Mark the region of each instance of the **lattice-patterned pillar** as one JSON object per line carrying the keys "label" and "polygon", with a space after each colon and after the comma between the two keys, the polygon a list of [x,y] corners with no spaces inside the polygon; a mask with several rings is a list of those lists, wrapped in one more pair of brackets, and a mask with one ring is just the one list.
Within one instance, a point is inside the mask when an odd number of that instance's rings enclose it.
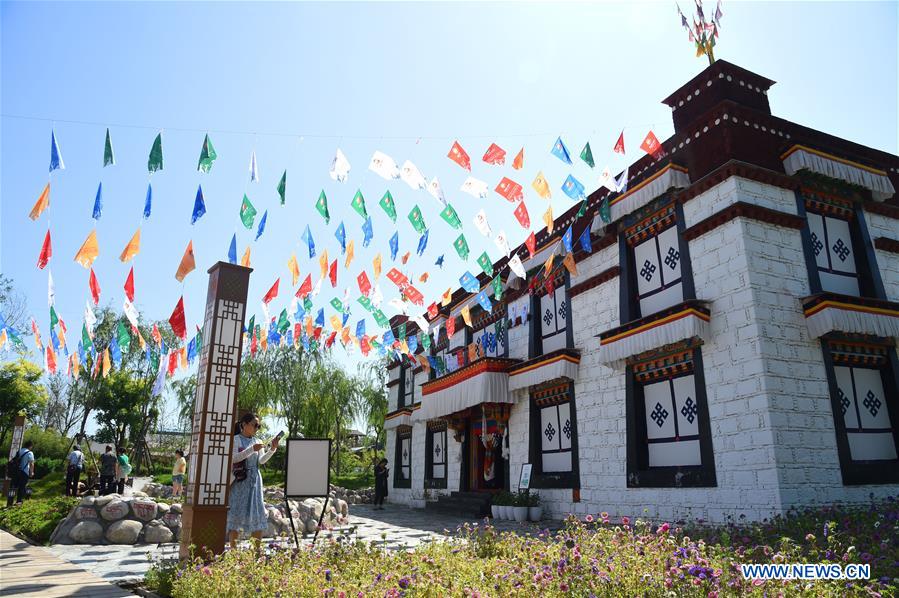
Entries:
{"label": "lattice-patterned pillar", "polygon": [[219,261],[211,268],[204,321],[204,344],[199,360],[189,456],[188,482],[186,488],[182,524],[180,555],[183,559],[189,555],[191,544],[204,551],[223,552],[226,536],[226,523],[231,477],[231,465],[234,424],[236,417],[239,373],[241,362],[244,316],[251,269]]}
{"label": "lattice-patterned pillar", "polygon": [[[25,416],[21,414],[15,416],[13,432],[8,459],[11,460],[18,452],[21,448],[23,443],[25,420]],[[14,489],[12,482],[9,478],[4,477],[3,484],[3,490],[4,496],[7,496],[8,502],[11,504],[9,492]]]}

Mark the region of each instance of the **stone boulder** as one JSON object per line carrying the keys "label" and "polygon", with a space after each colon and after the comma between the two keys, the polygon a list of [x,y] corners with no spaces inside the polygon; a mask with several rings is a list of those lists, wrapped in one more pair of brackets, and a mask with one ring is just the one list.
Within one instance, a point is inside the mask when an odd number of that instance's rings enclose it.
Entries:
{"label": "stone boulder", "polygon": [[145,526],[144,531],[144,543],[168,543],[173,541],[174,537],[173,531],[158,521],[152,521]]}
{"label": "stone boulder", "polygon": [[131,507],[135,517],[140,520],[146,522],[150,521],[156,518],[157,509],[157,505],[153,500],[140,499],[131,501]]}
{"label": "stone boulder", "polygon": [[102,539],[103,535],[103,528],[101,524],[95,521],[89,521],[85,520],[77,523],[68,533],[69,537],[74,543],[81,544],[93,544]]}
{"label": "stone boulder", "polygon": [[131,520],[116,521],[116,522],[109,526],[106,532],[106,538],[110,543],[119,544],[135,544],[137,541],[143,526],[142,522]]}
{"label": "stone boulder", "polygon": [[100,514],[102,518],[108,521],[116,521],[126,517],[129,513],[129,507],[127,503],[118,497],[109,501],[105,502],[100,511]]}

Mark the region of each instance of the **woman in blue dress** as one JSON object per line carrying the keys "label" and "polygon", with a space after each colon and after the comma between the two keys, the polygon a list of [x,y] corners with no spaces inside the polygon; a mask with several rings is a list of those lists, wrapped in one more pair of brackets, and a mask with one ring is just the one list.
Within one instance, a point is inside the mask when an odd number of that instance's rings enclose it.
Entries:
{"label": "woman in blue dress", "polygon": [[278,437],[273,440],[269,449],[265,450],[265,445],[254,438],[260,426],[259,419],[252,413],[246,413],[236,424],[232,461],[234,472],[234,480],[231,485],[227,526],[231,548],[236,548],[239,531],[249,532],[257,546],[264,530],[268,527],[267,515],[263,498],[263,487],[259,466],[267,462],[278,448]]}

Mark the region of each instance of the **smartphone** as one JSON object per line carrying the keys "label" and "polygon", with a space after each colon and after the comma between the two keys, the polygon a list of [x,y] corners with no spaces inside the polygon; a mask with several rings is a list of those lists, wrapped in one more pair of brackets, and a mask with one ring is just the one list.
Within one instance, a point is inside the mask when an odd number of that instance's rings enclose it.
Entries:
{"label": "smartphone", "polygon": [[273,438],[273,442],[275,440],[279,440],[284,436],[285,432],[282,430]]}

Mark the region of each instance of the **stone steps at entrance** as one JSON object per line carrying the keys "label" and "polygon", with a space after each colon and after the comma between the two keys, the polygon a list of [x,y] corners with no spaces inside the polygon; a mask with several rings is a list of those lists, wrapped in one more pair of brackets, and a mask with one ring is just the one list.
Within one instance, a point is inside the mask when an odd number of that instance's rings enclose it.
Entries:
{"label": "stone steps at entrance", "polygon": [[489,514],[492,495],[487,493],[473,492],[452,492],[449,496],[445,495],[441,495],[436,501],[426,503],[426,509],[432,511],[450,515],[458,516],[462,518],[480,518]]}

